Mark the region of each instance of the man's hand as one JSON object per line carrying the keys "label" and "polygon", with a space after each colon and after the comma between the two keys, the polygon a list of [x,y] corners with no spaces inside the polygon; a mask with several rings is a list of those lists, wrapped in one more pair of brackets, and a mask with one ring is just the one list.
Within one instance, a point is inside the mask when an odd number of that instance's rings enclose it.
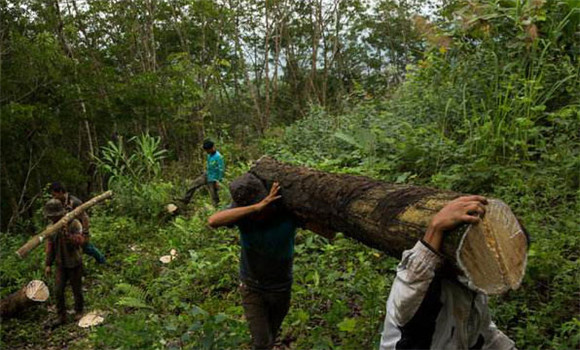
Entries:
{"label": "man's hand", "polygon": [[279,192],[280,187],[278,182],[274,182],[271,189],[269,194],[263,200],[256,204],[257,208],[258,211],[262,211],[265,208],[272,202],[282,197],[280,196],[282,195],[278,195],[278,190]]}
{"label": "man's hand", "polygon": [[51,266],[46,266],[45,269],[45,275],[47,278],[50,277],[51,273]]}
{"label": "man's hand", "polygon": [[475,196],[468,196],[460,197],[450,202],[444,207],[432,218],[423,240],[436,250],[440,250],[444,232],[451,230],[461,224],[466,223],[476,224],[485,213],[485,204],[487,204],[487,200],[485,197],[473,195]]}

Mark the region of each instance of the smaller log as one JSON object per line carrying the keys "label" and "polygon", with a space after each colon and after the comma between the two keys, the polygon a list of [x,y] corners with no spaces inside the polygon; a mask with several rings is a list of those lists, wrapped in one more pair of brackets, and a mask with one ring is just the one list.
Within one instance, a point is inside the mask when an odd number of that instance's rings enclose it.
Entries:
{"label": "smaller log", "polygon": [[50,226],[40,233],[31,238],[28,242],[18,249],[16,253],[20,258],[24,258],[28,253],[41,244],[44,240],[49,238],[58,232],[73,219],[86,210],[95,205],[103,201],[112,197],[113,193],[112,191],[107,191],[100,195],[95,197],[79,206],[67,214],[56,223]]}
{"label": "smaller log", "polygon": [[49,292],[48,288],[44,282],[39,280],[33,280],[18,291],[8,296],[0,301],[0,318],[5,319],[13,317],[19,314],[29,307],[38,303],[45,302],[49,296]]}

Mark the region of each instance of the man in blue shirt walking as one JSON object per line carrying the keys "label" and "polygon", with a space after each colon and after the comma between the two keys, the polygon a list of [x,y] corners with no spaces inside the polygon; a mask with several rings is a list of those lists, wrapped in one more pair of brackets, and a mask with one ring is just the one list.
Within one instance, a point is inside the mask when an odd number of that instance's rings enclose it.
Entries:
{"label": "man in blue shirt walking", "polygon": [[216,150],[215,145],[211,140],[205,140],[203,144],[203,148],[207,154],[207,168],[206,172],[202,174],[195,179],[192,187],[187,192],[185,196],[181,201],[186,204],[190,202],[193,195],[197,189],[205,185],[207,186],[214,205],[217,208],[219,204],[219,194],[218,196],[219,183],[223,178],[225,170],[224,160],[220,153]]}

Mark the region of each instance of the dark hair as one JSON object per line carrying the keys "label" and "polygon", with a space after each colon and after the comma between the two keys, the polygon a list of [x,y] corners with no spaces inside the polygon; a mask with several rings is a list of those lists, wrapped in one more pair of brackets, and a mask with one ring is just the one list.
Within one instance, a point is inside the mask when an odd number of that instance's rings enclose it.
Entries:
{"label": "dark hair", "polygon": [[208,150],[214,147],[214,142],[208,139],[203,142],[203,148],[204,150]]}
{"label": "dark hair", "polygon": [[245,206],[257,203],[267,196],[268,192],[262,182],[256,177],[249,173],[247,173],[233,180],[230,185],[230,192],[235,206]]}
{"label": "dark hair", "polygon": [[67,192],[66,189],[62,183],[58,181],[55,181],[50,185],[49,190],[52,192],[65,193]]}

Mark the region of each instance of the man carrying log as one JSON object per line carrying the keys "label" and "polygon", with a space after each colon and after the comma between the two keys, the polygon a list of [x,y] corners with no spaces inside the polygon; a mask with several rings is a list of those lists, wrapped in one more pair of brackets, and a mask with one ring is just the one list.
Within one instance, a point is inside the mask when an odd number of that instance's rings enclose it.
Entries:
{"label": "man carrying log", "polygon": [[380,345],[380,350],[395,349],[515,349],[514,342],[497,329],[491,320],[486,295],[472,290],[459,281],[450,264],[445,263],[440,251],[445,233],[464,223],[477,224],[485,212],[486,198],[479,196],[464,196],[449,202],[432,218],[424,236],[413,248],[404,252],[386,305],[386,315]]}
{"label": "man carrying log", "polygon": [[252,337],[254,349],[272,349],[283,320],[288,312],[290,306],[291,288],[293,280],[292,272],[295,234],[298,224],[297,220],[277,203],[272,203],[282,197],[278,195],[279,186],[277,182],[273,184],[269,193],[255,177],[245,174],[231,183],[230,190],[234,203],[227,209],[216,213],[207,220],[212,228],[236,225],[241,233],[241,248],[240,270],[242,302]]}
{"label": "man carrying log", "polygon": [[[66,321],[65,287],[68,281],[70,281],[74,298],[75,310],[75,320],[79,320],[82,316],[83,310],[82,279],[82,247],[85,243],[86,237],[83,233],[83,228],[80,220],[75,218],[68,225],[61,229],[58,233],[47,239],[46,246],[45,275],[49,276],[52,271],[51,267],[56,261],[55,288],[55,294],[57,306],[58,318],[52,327],[57,327],[67,322]],[[66,210],[61,201],[55,199],[51,199],[44,205],[44,215],[54,223],[58,222],[66,213]]]}
{"label": "man carrying log", "polygon": [[[83,233],[85,236],[85,243],[82,248],[84,253],[92,257],[100,264],[104,264],[106,261],[105,257],[95,246],[90,240],[90,230],[89,232],[90,224],[89,217],[85,210],[77,217],[81,221],[83,228]],[[59,182],[53,182],[49,189],[53,198],[57,199],[62,203],[66,211],[69,212],[80,206],[83,202],[78,198],[68,193],[63,185]]]}
{"label": "man carrying log", "polygon": [[207,186],[214,206],[217,208],[219,204],[219,182],[221,182],[224,176],[225,168],[224,161],[222,155],[216,150],[214,142],[210,140],[205,140],[202,147],[207,154],[207,170],[195,179],[192,187],[187,192],[184,198],[178,199],[185,204],[189,203],[196,190],[203,186]]}

